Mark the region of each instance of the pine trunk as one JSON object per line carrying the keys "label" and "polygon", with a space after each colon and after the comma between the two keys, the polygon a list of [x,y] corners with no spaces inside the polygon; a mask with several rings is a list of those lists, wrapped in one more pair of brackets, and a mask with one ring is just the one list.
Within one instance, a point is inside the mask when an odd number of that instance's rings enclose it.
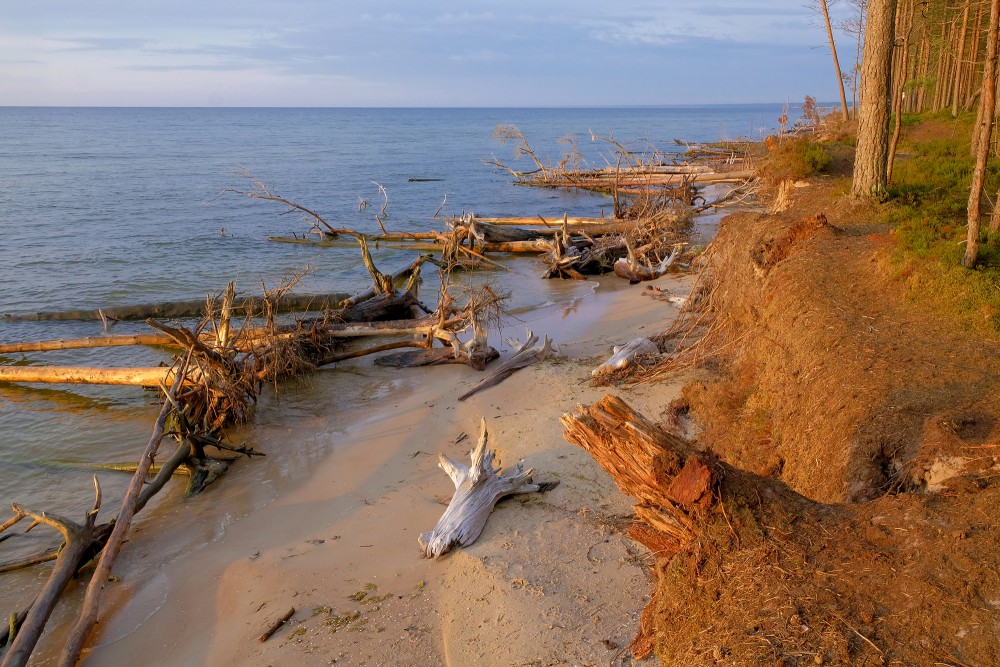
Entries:
{"label": "pine trunk", "polygon": [[855,197],[884,197],[887,189],[887,171],[889,147],[889,129],[891,94],[891,69],[895,22],[896,0],[872,0],[869,6],[868,22],[866,27],[861,77],[860,108],[858,123],[858,144],[855,160],[852,193]]}
{"label": "pine trunk", "polygon": [[982,89],[981,106],[973,136],[974,149],[976,154],[976,162],[968,204],[968,227],[966,251],[962,261],[963,266],[970,268],[975,265],[978,255],[981,218],[981,204],[986,167],[991,145],[991,137],[996,105],[996,90],[998,43],[998,28],[1000,28],[1000,0],[991,0],[990,19]]}
{"label": "pine trunk", "polygon": [[843,78],[835,43],[827,4],[827,0],[820,0],[822,10],[831,50],[832,57],[838,84],[841,103],[841,110],[843,121],[849,121],[849,114]]}

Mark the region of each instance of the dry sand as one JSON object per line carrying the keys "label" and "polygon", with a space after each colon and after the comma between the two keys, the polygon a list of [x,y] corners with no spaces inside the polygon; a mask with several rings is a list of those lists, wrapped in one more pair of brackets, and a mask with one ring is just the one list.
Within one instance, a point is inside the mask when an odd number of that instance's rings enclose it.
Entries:
{"label": "dry sand", "polygon": [[[563,440],[559,416],[616,389],[590,386],[590,371],[617,344],[667,329],[676,307],[641,295],[642,287],[608,281],[575,307],[553,311],[531,323],[533,330],[553,336],[563,356],[520,371],[502,384],[459,404],[454,397],[482,376],[462,366],[392,371],[360,363],[358,373],[394,378],[395,390],[367,399],[380,410],[345,427],[324,426],[328,417],[300,415],[310,438],[336,438],[332,454],[314,463],[309,478],[273,493],[274,500],[242,517],[237,507],[195,553],[179,555],[138,577],[128,561],[157,558],[140,531],[126,549],[119,583],[111,587],[96,647],[85,660],[88,667],[128,664],[181,665],[615,665],[631,664],[626,648],[651,590],[650,555],[624,535],[632,504],[586,453]],[[500,502],[477,543],[434,561],[419,558],[417,535],[435,526],[454,487],[436,464],[439,451],[465,463],[476,440],[480,415],[489,421],[492,445],[504,465],[522,458],[538,480],[560,482],[547,493],[516,496]],[[642,412],[656,416],[679,391],[679,385],[644,386],[627,391],[629,402]],[[331,372],[315,380],[314,390],[331,393],[330,415],[336,415],[339,387],[327,384]],[[294,617],[263,644],[257,637],[290,607]],[[690,286],[686,278],[663,277],[654,284],[685,294]],[[264,437],[295,442],[300,432],[264,427]]]}

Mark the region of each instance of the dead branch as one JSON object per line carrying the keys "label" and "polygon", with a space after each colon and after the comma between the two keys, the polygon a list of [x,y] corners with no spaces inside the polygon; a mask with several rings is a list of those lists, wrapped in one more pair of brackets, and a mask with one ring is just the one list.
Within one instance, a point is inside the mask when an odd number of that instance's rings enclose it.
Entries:
{"label": "dead branch", "polygon": [[24,667],[27,663],[61,594],[81,566],[91,559],[103,546],[111,530],[110,524],[95,524],[101,503],[101,488],[95,475],[94,479],[95,499],[92,508],[86,513],[82,525],[58,515],[24,508],[14,503],[12,507],[16,516],[20,515],[56,529],[63,537],[64,545],[60,551],[51,574],[31,605],[12,641],[0,667]]}
{"label": "dead branch", "polygon": [[439,465],[449,476],[455,485],[455,492],[449,505],[433,530],[420,535],[418,541],[424,558],[438,558],[456,546],[466,546],[474,542],[480,535],[497,502],[506,495],[538,491],[540,486],[531,483],[532,469],[524,470],[521,462],[502,472],[493,466],[495,452],[487,450],[488,432],[485,417],[481,421],[481,436],[475,449],[470,452],[471,466],[467,467],[441,454]]}
{"label": "dead branch", "polygon": [[222,190],[222,194],[230,193],[246,197],[250,199],[283,204],[289,208],[286,212],[299,211],[312,221],[314,227],[322,227],[327,233],[335,235],[339,232],[317,213],[301,205],[280,196],[256,176],[247,167],[242,167],[239,176],[250,181],[251,186],[249,190],[240,190],[233,188],[226,188]]}
{"label": "dead branch", "polygon": [[526,342],[519,345],[514,355],[499,366],[488,376],[477,383],[458,398],[459,401],[463,401],[483,390],[498,384],[517,371],[530,365],[546,359],[554,353],[552,342],[546,335],[543,346],[539,347],[532,347],[538,340],[536,335],[528,330]]}
{"label": "dead branch", "polygon": [[[142,490],[155,456],[165,434],[165,423],[174,406],[174,401],[194,350],[190,350],[178,367],[175,380],[168,392],[144,452],[127,489],[112,529],[87,589],[77,620],[66,642],[59,663],[63,667],[74,667],[96,622],[102,593],[117,559],[134,516],[141,508],[140,502]],[[234,292],[231,282],[226,294],[230,303]]]}

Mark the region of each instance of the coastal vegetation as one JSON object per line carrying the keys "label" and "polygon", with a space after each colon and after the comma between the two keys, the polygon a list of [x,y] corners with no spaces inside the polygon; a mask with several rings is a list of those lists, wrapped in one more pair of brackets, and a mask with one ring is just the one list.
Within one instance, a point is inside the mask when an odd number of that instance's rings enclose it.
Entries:
{"label": "coastal vegetation", "polygon": [[[548,278],[578,279],[610,271],[634,284],[679,269],[698,272],[698,282],[670,330],[626,344],[612,371],[593,374],[626,395],[631,386],[682,377],[682,396],[664,404],[657,422],[613,394],[562,416],[565,440],[586,450],[636,504],[626,534],[648,549],[656,581],[630,652],[638,660],[655,652],[663,665],[981,665],[998,664],[1000,501],[1000,175],[994,132],[1000,0],[964,3],[871,0],[867,8],[857,110],[821,118],[812,112],[764,140],[634,152],[610,136],[591,139],[612,147],[605,165],[586,169],[573,145],[561,161],[548,165],[515,125],[498,126],[495,137],[532,163],[524,172],[495,158],[489,162],[522,186],[604,192],[614,203],[609,219],[487,219],[469,215],[437,221],[445,228],[412,233],[390,231],[384,187],[377,236],[331,225],[311,207],[286,198],[246,171],[247,187],[228,192],[306,216],[307,232],[273,240],[321,247],[343,243],[358,248],[372,281],[372,290],[315,313],[279,320],[278,304],[294,283],[267,291],[238,317],[234,287],[206,301],[203,321],[189,327],[149,320],[156,337],[10,344],[5,352],[153,343],[174,349],[174,367],[155,370],[163,407],[116,520],[99,524],[100,484],[82,523],[15,504],[0,539],[25,520],[58,530],[60,544],[3,567],[19,568],[57,561],[35,602],[9,616],[2,667],[26,664],[63,589],[89,561],[100,558],[61,664],[75,665],[96,619],[97,603],[132,518],[182,465],[204,486],[238,456],[255,454],[226,440],[226,426],[251,420],[259,391],[328,364],[405,347],[417,350],[383,362],[399,367],[458,362],[483,371],[496,356],[487,336],[502,316],[504,295],[490,286],[459,294],[448,279],[459,272],[502,267],[502,255],[536,254]],[[485,420],[469,467],[441,457],[456,493],[436,528],[418,538],[424,556],[437,558],[476,539],[501,496],[542,490],[518,462],[503,472],[493,465]],[[686,248],[684,233],[695,213],[737,203],[746,205],[721,223],[720,233],[702,253]],[[457,402],[551,356],[551,340],[536,348],[531,338]],[[368,248],[384,242],[430,254],[393,275],[376,268]],[[3,366],[2,381],[67,381],[43,366]],[[418,299],[419,270],[424,263],[439,267],[440,285],[433,308]],[[178,442],[176,452],[154,472],[153,457],[168,434]],[[347,350],[344,339],[376,337],[380,343]],[[264,642],[294,614],[294,608],[259,636]],[[832,46],[828,7],[820,3]]]}

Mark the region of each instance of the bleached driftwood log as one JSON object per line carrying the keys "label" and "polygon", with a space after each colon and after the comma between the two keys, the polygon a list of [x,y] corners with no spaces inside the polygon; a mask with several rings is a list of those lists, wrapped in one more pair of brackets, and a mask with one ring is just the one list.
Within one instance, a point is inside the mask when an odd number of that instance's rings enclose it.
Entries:
{"label": "bleached driftwood log", "polygon": [[628,257],[618,259],[613,266],[614,273],[619,277],[627,279],[632,284],[644,281],[653,280],[665,274],[669,268],[680,256],[681,245],[675,245],[670,255],[662,260],[658,267],[645,266],[639,262],[631,245],[627,244]]}
{"label": "bleached driftwood log", "polygon": [[471,467],[450,460],[444,453],[440,455],[439,465],[449,476],[455,484],[456,490],[449,505],[433,530],[421,534],[418,539],[424,558],[437,558],[451,550],[455,545],[466,546],[472,543],[479,537],[496,503],[503,497],[514,494],[539,491],[541,487],[531,482],[532,469],[524,470],[520,461],[511,469],[504,471],[493,467],[494,451],[487,451],[488,431],[485,417],[481,423],[481,435],[477,446],[471,453]]}
{"label": "bleached driftwood log", "polygon": [[551,339],[546,336],[542,347],[533,346],[538,339],[536,335],[529,330],[527,334],[527,339],[523,344],[518,341],[507,341],[510,346],[518,348],[513,356],[501,364],[488,376],[483,379],[460,396],[458,400],[463,401],[480,391],[498,384],[518,370],[545,359],[555,353]]}
{"label": "bleached driftwood log", "polygon": [[638,357],[645,355],[659,355],[659,350],[655,344],[647,338],[640,337],[632,340],[622,346],[613,346],[613,356],[592,371],[592,376],[597,377],[635,364]]}

